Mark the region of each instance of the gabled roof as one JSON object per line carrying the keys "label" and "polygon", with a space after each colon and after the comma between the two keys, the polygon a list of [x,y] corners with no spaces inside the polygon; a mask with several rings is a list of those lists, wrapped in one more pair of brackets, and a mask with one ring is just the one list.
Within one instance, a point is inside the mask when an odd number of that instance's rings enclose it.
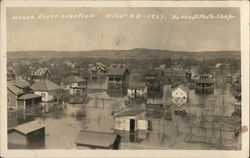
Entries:
{"label": "gabled roof", "polygon": [[16,80],[13,82],[13,86],[14,85],[20,88],[25,88],[30,86],[30,83],[25,80]]}
{"label": "gabled roof", "polygon": [[111,133],[99,132],[93,131],[89,131],[81,130],[76,139],[75,138],[75,142],[76,144],[92,146],[103,147],[105,147],[107,148],[114,144],[116,138],[118,135]]}
{"label": "gabled roof", "polygon": [[16,130],[26,135],[29,133],[45,127],[45,124],[37,120],[33,121],[27,123],[21,124],[14,128]]}
{"label": "gabled roof", "polygon": [[110,68],[108,72],[107,71],[107,76],[120,76],[125,75],[123,74],[127,71],[128,73],[128,69],[126,68]]}
{"label": "gabled roof", "polygon": [[86,80],[78,76],[74,76],[73,75],[69,76],[64,79],[63,78],[63,82],[73,83],[86,82]]}
{"label": "gabled roof", "polygon": [[19,95],[24,94],[24,91],[20,88],[17,87],[11,83],[8,83],[7,86],[8,89],[16,95]]}
{"label": "gabled roof", "polygon": [[17,98],[20,100],[26,100],[36,98],[41,98],[42,96],[31,93],[27,93],[27,94],[22,95]]}
{"label": "gabled roof", "polygon": [[138,89],[144,89],[146,86],[146,82],[129,82],[129,87],[127,88]]}
{"label": "gabled roof", "polygon": [[56,84],[51,81],[47,80],[42,80],[35,82],[30,88],[35,91],[51,91],[60,89],[60,87]]}
{"label": "gabled roof", "polygon": [[182,85],[180,85],[170,91],[173,92],[178,89],[180,88],[181,89],[185,92],[188,93],[188,90],[186,86],[185,88],[185,86],[181,84]]}
{"label": "gabled roof", "polygon": [[140,114],[145,110],[137,109],[128,109],[123,111],[122,111],[115,115],[114,117],[120,117],[135,116]]}

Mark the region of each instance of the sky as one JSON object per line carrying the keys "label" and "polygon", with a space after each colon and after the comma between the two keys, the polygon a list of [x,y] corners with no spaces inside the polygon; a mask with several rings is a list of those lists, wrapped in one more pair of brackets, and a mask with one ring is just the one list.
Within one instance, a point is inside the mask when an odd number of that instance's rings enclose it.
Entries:
{"label": "sky", "polygon": [[[182,51],[209,51],[232,50],[240,50],[240,10],[237,8],[128,8],[82,8],[7,8],[7,51],[14,51],[48,50],[65,51],[80,51],[89,50],[112,49],[130,49],[139,48],[158,49]],[[196,20],[183,19],[181,20],[171,19],[175,16],[189,15],[192,16],[201,14],[208,15],[227,15],[231,14],[234,18],[230,19],[219,19]],[[124,15],[121,19],[106,17],[108,15]],[[129,17],[131,14],[141,16],[137,19]],[[75,18],[65,18],[66,15],[73,15]],[[158,20],[156,17],[157,14],[161,16]],[[82,15],[88,15],[91,17],[85,17]],[[48,18],[46,18],[47,15],[52,15]],[[34,19],[26,20],[31,17]]]}

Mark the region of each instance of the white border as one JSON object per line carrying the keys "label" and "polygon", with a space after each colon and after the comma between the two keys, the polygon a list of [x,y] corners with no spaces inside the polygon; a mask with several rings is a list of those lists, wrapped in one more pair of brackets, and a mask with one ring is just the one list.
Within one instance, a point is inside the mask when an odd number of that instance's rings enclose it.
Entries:
{"label": "white border", "polygon": [[249,20],[249,2],[245,1],[201,1],[203,2],[195,1],[130,1],[21,1],[3,0],[1,6],[1,39],[6,39],[6,7],[241,7],[241,44],[242,88],[242,125],[248,127],[248,131],[242,134],[242,151],[223,151],[215,150],[211,151],[191,150],[126,150],[113,151],[91,150],[7,150],[7,103],[7,99],[6,87],[7,83],[6,78],[6,40],[1,40],[1,78],[0,84],[1,86],[1,146],[1,156],[6,157],[82,157],[179,157],[177,158],[186,157],[192,157],[196,158],[205,157],[220,157],[244,158],[248,157],[249,149],[249,85]]}

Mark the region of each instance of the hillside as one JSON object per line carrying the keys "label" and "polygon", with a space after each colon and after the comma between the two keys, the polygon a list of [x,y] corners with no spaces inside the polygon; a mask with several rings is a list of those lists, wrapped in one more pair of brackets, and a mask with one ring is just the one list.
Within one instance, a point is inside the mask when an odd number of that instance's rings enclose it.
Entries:
{"label": "hillside", "polygon": [[8,51],[7,56],[9,59],[38,58],[81,58],[85,57],[92,58],[127,58],[146,59],[150,59],[155,58],[153,59],[176,58],[197,58],[195,59],[203,58],[207,59],[218,58],[240,58],[240,51],[222,51],[200,52],[184,52],[176,51],[164,50],[150,49],[146,49],[136,48],[138,49],[124,50],[104,50],[82,51],[27,51],[9,52]]}

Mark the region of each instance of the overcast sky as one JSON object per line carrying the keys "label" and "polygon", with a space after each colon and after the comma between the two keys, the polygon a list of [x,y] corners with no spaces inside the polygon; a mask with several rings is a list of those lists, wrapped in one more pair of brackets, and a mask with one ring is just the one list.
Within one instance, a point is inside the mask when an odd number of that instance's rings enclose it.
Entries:
{"label": "overcast sky", "polygon": [[[144,48],[161,49],[185,51],[207,51],[230,50],[240,50],[240,20],[239,9],[235,8],[8,8],[7,13],[7,47],[8,51],[40,50],[74,51],[104,49],[123,49]],[[223,14],[225,15],[230,14],[236,16],[230,20],[219,20],[215,19],[211,20],[171,20],[173,15],[194,15],[197,14],[214,14]],[[16,16],[33,16],[36,18],[39,14],[46,15],[57,15],[60,17],[63,15],[78,15],[83,13],[88,14],[94,14],[95,18],[65,19],[60,18],[54,19],[50,19],[16,20],[12,19]],[[128,18],[120,19],[105,19],[105,15],[110,13],[122,15],[126,13],[129,14],[140,14],[141,18],[137,20]],[[160,20],[154,19],[152,20],[148,19],[148,15],[163,14],[165,19]]]}

